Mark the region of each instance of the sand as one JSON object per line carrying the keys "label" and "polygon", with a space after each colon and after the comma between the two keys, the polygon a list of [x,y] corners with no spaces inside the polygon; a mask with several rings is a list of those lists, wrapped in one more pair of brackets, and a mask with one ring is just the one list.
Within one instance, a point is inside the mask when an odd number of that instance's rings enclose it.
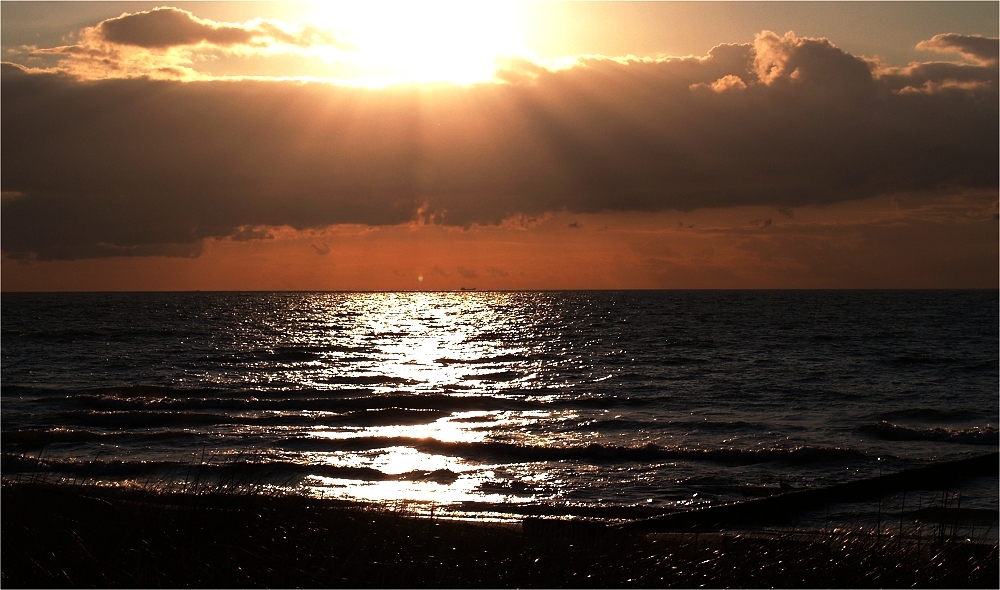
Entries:
{"label": "sand", "polygon": [[293,496],[209,492],[174,496],[141,490],[25,484],[11,484],[2,489],[2,587],[758,587],[995,587],[998,579],[997,547],[938,538],[917,544],[881,536],[833,534],[808,537],[793,533],[774,535],[732,531],[721,534],[638,534],[586,526],[550,527],[415,518],[404,511]]}

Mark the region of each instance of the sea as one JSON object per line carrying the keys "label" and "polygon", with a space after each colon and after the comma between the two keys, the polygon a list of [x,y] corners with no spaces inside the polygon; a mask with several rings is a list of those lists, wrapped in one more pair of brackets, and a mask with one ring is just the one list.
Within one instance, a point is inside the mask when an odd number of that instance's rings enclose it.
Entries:
{"label": "sea", "polygon": [[[280,492],[382,504],[455,517],[513,518],[526,514],[628,519],[767,496],[785,488],[812,489],[998,451],[1000,304],[997,290],[666,291],[4,293],[0,302],[3,480],[154,488],[185,492],[216,490]],[[956,500],[966,509],[997,510],[998,481],[990,477],[963,482],[960,490],[913,492],[905,502],[912,508]]]}

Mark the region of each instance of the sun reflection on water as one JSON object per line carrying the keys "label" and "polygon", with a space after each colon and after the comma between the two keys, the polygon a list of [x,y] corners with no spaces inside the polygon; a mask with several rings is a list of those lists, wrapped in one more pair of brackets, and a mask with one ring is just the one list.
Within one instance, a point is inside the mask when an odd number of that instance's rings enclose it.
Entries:
{"label": "sun reflection on water", "polygon": [[272,344],[271,353],[282,363],[259,377],[288,382],[290,390],[306,387],[322,399],[349,401],[346,411],[298,413],[312,424],[298,427],[294,436],[306,450],[292,458],[310,475],[301,483],[311,494],[381,502],[404,499],[445,505],[464,502],[517,502],[548,501],[565,494],[567,478],[578,479],[575,465],[538,459],[546,448],[584,447],[595,442],[607,443],[596,430],[581,430],[581,412],[591,417],[595,412],[566,407],[565,400],[585,400],[595,392],[577,393],[576,385],[607,377],[594,374],[565,334],[564,319],[553,310],[552,298],[546,294],[474,293],[311,294],[296,312],[294,325],[273,326],[286,342]]}
{"label": "sun reflection on water", "polygon": [[[349,362],[352,374],[369,375],[374,393],[390,392],[403,383],[418,391],[461,391],[470,389],[470,384],[492,391],[531,384],[537,376],[526,361],[532,352],[528,347],[512,345],[509,338],[483,338],[483,328],[504,322],[491,302],[461,294],[439,293],[375,293],[361,301],[346,300],[328,308],[329,324],[338,328],[336,340],[353,342],[352,350],[331,352],[317,371],[304,371],[300,376],[312,386],[322,387],[326,383],[335,382]],[[507,336],[517,336],[522,326],[506,322]],[[345,306],[352,312],[345,319]]]}
{"label": "sun reflection on water", "polygon": [[433,439],[443,442],[482,442],[486,440],[497,440],[503,432],[509,437],[515,435],[525,426],[541,421],[553,421],[553,412],[542,411],[526,412],[498,412],[470,411],[468,412],[457,412],[428,424],[372,426],[368,427],[345,427],[310,430],[307,435],[320,438],[338,439],[364,437],[385,438]]}
{"label": "sun reflection on water", "polygon": [[333,495],[345,499],[373,502],[411,501],[438,504],[455,504],[463,502],[487,502],[491,503],[516,502],[527,502],[535,499],[530,497],[516,497],[500,494],[484,494],[478,491],[483,480],[472,478],[458,480],[454,483],[446,485],[432,482],[390,481],[362,482],[318,476],[312,476],[315,485],[306,486],[313,495],[327,497]]}
{"label": "sun reflection on water", "polygon": [[[523,389],[537,387],[538,374],[532,342],[537,340],[530,322],[503,314],[504,294],[420,293],[384,293],[340,300],[325,308],[327,326],[337,331],[337,342],[350,342],[350,347],[333,348],[316,367],[303,368],[298,378],[318,388],[343,388],[356,392],[360,383],[372,397],[431,394],[462,398],[488,395],[495,399],[508,392],[518,398]],[[355,424],[317,426],[304,432],[309,438],[333,440],[360,439],[385,440],[385,445],[371,450],[305,453],[301,460],[310,465],[373,470],[385,479],[359,480],[313,474],[308,481],[313,493],[374,501],[389,501],[401,498],[446,504],[469,501],[492,502],[531,501],[537,497],[514,486],[520,494],[495,491],[495,465],[420,450],[420,441],[469,444],[493,442],[528,444],[528,430],[533,424],[560,419],[548,410],[455,410],[428,423],[360,426]],[[533,396],[537,403],[546,403],[547,395]],[[523,474],[538,480],[537,474]]]}

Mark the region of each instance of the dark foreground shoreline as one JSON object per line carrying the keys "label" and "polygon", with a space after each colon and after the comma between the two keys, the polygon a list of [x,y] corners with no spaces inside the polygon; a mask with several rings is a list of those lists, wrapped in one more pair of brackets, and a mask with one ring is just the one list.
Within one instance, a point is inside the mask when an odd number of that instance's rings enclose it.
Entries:
{"label": "dark foreground shoreline", "polygon": [[6,483],[2,490],[2,549],[0,583],[4,588],[31,587],[786,587],[997,587],[998,576],[997,548],[949,539],[915,543],[884,536],[832,534],[809,537],[798,534],[644,534],[589,527],[521,527],[509,524],[464,522],[410,517],[404,512],[294,496],[213,493],[174,495],[118,489]]}

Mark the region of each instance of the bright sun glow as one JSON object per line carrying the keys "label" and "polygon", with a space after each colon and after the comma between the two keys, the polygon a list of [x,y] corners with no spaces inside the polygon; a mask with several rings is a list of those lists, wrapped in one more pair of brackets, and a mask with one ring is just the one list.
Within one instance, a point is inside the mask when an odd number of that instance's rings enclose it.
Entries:
{"label": "bright sun glow", "polygon": [[350,60],[368,73],[364,78],[365,85],[380,85],[402,82],[448,82],[467,84],[491,80],[498,57],[524,55],[527,50],[522,46],[521,6],[512,2],[456,2],[316,3],[309,21],[316,25],[343,33],[356,50],[350,52]]}

